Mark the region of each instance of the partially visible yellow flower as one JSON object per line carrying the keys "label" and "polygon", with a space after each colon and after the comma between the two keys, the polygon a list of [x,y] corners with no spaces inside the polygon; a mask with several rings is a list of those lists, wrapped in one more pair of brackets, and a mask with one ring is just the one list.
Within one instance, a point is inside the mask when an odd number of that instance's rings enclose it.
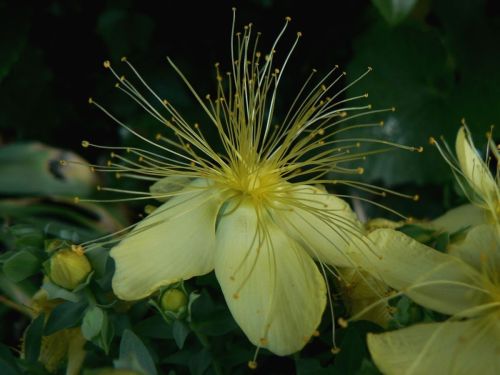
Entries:
{"label": "partially visible yellow flower", "polygon": [[70,248],[66,248],[53,253],[49,261],[49,277],[53,283],[66,289],[70,290],[74,289],[85,281],[92,270],[92,267],[86,255],[82,252],[75,251]]}
{"label": "partially visible yellow flower", "polygon": [[175,313],[181,312],[184,308],[185,309],[188,303],[188,297],[184,291],[180,289],[175,288],[169,289],[162,294],[160,301],[160,305],[163,310]]}
{"label": "partially visible yellow flower", "polygon": [[[136,199],[158,199],[165,202],[137,225],[110,251],[116,265],[112,290],[123,300],[136,300],[147,297],[162,286],[214,271],[232,315],[252,343],[280,355],[296,352],[307,343],[319,325],[326,303],[327,286],[324,281],[328,272],[334,273],[337,266],[347,267],[355,265],[346,252],[347,247],[363,234],[363,227],[345,200],[318,188],[317,184],[343,184],[385,194],[385,190],[366,184],[357,183],[351,176],[364,173],[362,166],[350,167],[348,163],[363,161],[371,152],[360,151],[364,143],[381,144],[380,152],[393,148],[422,151],[418,148],[395,145],[387,141],[337,137],[341,133],[357,127],[378,127],[384,124],[363,121],[363,116],[392,109],[372,110],[370,104],[355,104],[368,94],[342,100],[340,96],[345,89],[337,90],[338,82],[346,73],[337,73],[338,66],[316,81],[314,71],[306,80],[283,118],[276,116],[277,96],[286,66],[300,37],[300,32],[278,66],[276,48],[290,22],[289,18],[267,54],[259,53],[260,43],[250,23],[241,33],[236,33],[233,26],[231,44],[231,65],[228,73],[221,72],[219,63],[215,65],[218,94],[213,98],[209,95],[202,99],[178,68],[169,60],[207,115],[208,124],[189,124],[168,100],[162,99],[147,85],[127,59],[121,59],[132,71],[133,79],[142,85],[134,86],[128,78],[118,74],[107,60],[104,65],[118,78],[117,87],[135,100],[160,123],[169,136],[158,134],[155,141],[148,139],[118,120],[94,100],[89,100],[126,129],[161,153],[135,148],[112,147],[111,159],[107,166],[93,166],[96,170],[114,172],[121,176],[155,181],[148,193],[100,187],[104,190],[136,194]],[[220,140],[220,145],[212,145],[204,136],[210,124]],[[103,147],[84,141],[83,146]],[[151,103],[147,96],[158,100]],[[86,243],[87,250],[94,245]]]}
{"label": "partially visible yellow flower", "polygon": [[[459,184],[471,203],[471,205],[463,205],[450,211],[432,222],[438,228],[453,232],[466,227],[488,223],[493,225],[500,226],[500,197],[498,163],[495,175],[491,173],[488,163],[482,160],[475,147],[469,130],[464,123],[457,133],[455,146],[456,157],[450,152],[446,144],[441,145],[431,138],[431,143],[435,144],[451,168],[456,177]],[[493,143],[491,131],[488,135],[488,149],[492,151],[494,158],[498,157],[497,146]]]}
{"label": "partially visible yellow flower", "polygon": [[391,289],[385,283],[366,272],[355,268],[350,268],[341,271],[341,284],[342,296],[348,312],[349,316],[359,319],[371,321],[383,327],[387,326],[392,317],[392,308],[386,303],[376,303],[391,293]]}
{"label": "partially visible yellow flower", "polygon": [[377,244],[377,255],[367,254],[359,262],[366,262],[364,266],[392,287],[406,294],[415,301],[425,307],[452,316],[448,321],[437,323],[419,324],[403,329],[386,333],[368,335],[368,347],[377,366],[385,374],[500,374],[500,249],[494,226],[485,226],[482,230],[488,230],[492,233],[480,242],[466,241],[455,257],[438,252],[398,232],[386,229],[378,230],[369,234],[368,238]]}
{"label": "partially visible yellow flower", "polygon": [[[66,361],[65,375],[79,375],[86,353],[84,346],[86,341],[82,334],[80,327],[64,329],[47,336],[43,336],[38,360],[44,365],[48,372],[55,373],[61,366]],[[51,312],[60,302],[60,300],[49,300],[47,292],[42,288],[33,296],[32,307],[36,315],[44,313],[46,320]]]}

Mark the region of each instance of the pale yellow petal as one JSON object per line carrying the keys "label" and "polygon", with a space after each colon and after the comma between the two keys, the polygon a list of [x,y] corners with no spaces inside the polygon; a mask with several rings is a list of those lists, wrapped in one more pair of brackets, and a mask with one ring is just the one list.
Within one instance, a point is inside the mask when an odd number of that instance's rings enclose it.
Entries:
{"label": "pale yellow petal", "polygon": [[136,300],[147,296],[161,286],[181,280],[208,273],[213,269],[213,261],[215,245],[215,225],[217,214],[222,202],[221,198],[217,191],[207,186],[206,182],[196,181],[156,210],[136,226],[132,232],[116,246],[112,249],[110,255],[115,259],[116,269],[112,283],[115,294],[120,298],[126,300]]}
{"label": "pale yellow petal", "polygon": [[265,217],[266,212],[257,212],[249,201],[243,203],[236,209],[221,218],[217,232],[217,246],[215,260],[215,271],[231,313],[248,338],[254,345],[267,348],[278,355],[286,355],[300,350],[309,340],[319,324],[326,304],[326,288],[324,280],[313,260],[300,245],[274,224],[270,219]]}
{"label": "pale yellow petal", "polygon": [[149,188],[150,192],[153,198],[164,202],[168,200],[176,192],[182,190],[188,186],[192,182],[191,178],[184,176],[169,176],[159,180],[153,184]]}
{"label": "pale yellow petal", "polygon": [[439,252],[416,241],[400,232],[388,229],[379,229],[369,234],[368,239],[373,242],[376,252],[365,252],[361,257],[357,254],[352,255],[366,271],[379,278],[395,289],[402,291],[418,303],[428,308],[447,314],[457,314],[478,305],[488,297],[486,291],[479,290],[481,286],[481,275],[473,268],[459,259]]}
{"label": "pale yellow petal", "polygon": [[487,211],[475,205],[470,204],[466,204],[450,210],[441,216],[435,219],[431,222],[433,227],[439,230],[453,233],[465,228],[486,223],[488,222],[488,216]]}
{"label": "pale yellow petal", "polygon": [[347,255],[347,250],[353,239],[362,237],[364,230],[356,215],[345,201],[316,187],[305,185],[301,185],[288,192],[288,205],[281,210],[276,210],[276,220],[281,227],[294,238],[317,260],[335,266],[351,267],[355,265]]}
{"label": "pale yellow petal", "polygon": [[461,127],[458,132],[456,140],[456,151],[458,160],[462,171],[467,179],[473,190],[487,202],[491,202],[493,200],[498,201],[498,188],[495,180],[490,172],[489,168],[481,158],[475,148],[471,137],[468,131],[465,127]]}
{"label": "pale yellow petal", "polygon": [[382,334],[369,334],[367,340],[369,349],[376,365],[384,374],[391,375],[409,374],[416,375],[440,374],[467,375],[475,374],[488,375],[500,374],[500,320],[489,317],[458,322],[447,322],[416,325],[409,328]]}
{"label": "pale yellow petal", "polygon": [[460,258],[481,272],[486,261],[492,269],[497,269],[500,274],[500,242],[498,229],[496,225],[484,224],[473,227],[469,230],[461,241],[450,244],[447,250],[450,254]]}

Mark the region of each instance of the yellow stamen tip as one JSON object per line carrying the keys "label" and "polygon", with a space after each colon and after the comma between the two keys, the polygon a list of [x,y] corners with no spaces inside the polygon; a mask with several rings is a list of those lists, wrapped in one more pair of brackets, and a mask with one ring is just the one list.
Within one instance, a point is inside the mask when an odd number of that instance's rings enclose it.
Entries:
{"label": "yellow stamen tip", "polygon": [[419,201],[420,197],[417,193],[416,195],[413,196],[413,200],[415,201]]}
{"label": "yellow stamen tip", "polygon": [[85,148],[89,147],[90,143],[88,141],[84,140],[81,142],[81,146]]}
{"label": "yellow stamen tip", "polygon": [[429,144],[434,145],[436,144],[436,142],[435,138],[431,136],[429,139]]}
{"label": "yellow stamen tip", "polygon": [[105,60],[103,63],[104,68],[108,69],[108,67],[109,69],[111,65],[109,60]]}
{"label": "yellow stamen tip", "polygon": [[258,369],[257,368],[257,362],[255,361],[249,361],[248,363],[248,367],[252,370]]}
{"label": "yellow stamen tip", "polygon": [[66,160],[62,160],[62,158],[59,162],[60,165],[63,166],[67,165],[67,161]]}
{"label": "yellow stamen tip", "polygon": [[338,347],[334,347],[331,349],[331,353],[335,355],[339,353],[340,353],[341,349]]}
{"label": "yellow stamen tip", "polygon": [[122,56],[120,60],[123,62],[127,61],[127,57],[125,56],[123,56],[123,58]]}
{"label": "yellow stamen tip", "polygon": [[74,197],[73,200],[74,203],[77,204],[80,202],[80,198],[78,197]]}
{"label": "yellow stamen tip", "polygon": [[348,321],[342,318],[339,318],[338,320],[338,324],[343,328],[347,328],[348,326]]}

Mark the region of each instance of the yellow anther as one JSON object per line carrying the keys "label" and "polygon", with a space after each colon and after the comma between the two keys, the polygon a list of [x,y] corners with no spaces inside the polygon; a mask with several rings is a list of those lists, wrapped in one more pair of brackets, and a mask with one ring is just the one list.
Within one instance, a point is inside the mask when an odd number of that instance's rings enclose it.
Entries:
{"label": "yellow anther", "polygon": [[66,160],[62,160],[62,158],[59,162],[60,165],[63,166],[67,165],[67,161]]}
{"label": "yellow anther", "polygon": [[260,337],[259,342],[262,346],[264,346],[268,345],[269,342],[267,338],[261,338]]}
{"label": "yellow anther", "polygon": [[420,198],[418,194],[415,194],[412,199],[415,201],[419,201]]}
{"label": "yellow anther", "polygon": [[341,349],[340,348],[335,346],[335,348],[334,346],[331,350],[331,353],[335,355],[339,353],[340,353]]}
{"label": "yellow anther", "polygon": [[80,202],[80,198],[76,196],[73,198],[73,202],[76,204],[78,204]]}
{"label": "yellow anther", "polygon": [[343,328],[347,328],[348,326],[348,321],[342,318],[339,318],[338,320],[338,324]]}
{"label": "yellow anther", "polygon": [[252,370],[258,369],[257,368],[257,362],[255,361],[249,361],[248,363],[248,367]]}
{"label": "yellow anther", "polygon": [[73,245],[75,244],[71,245],[71,250],[77,254],[79,255],[83,255],[84,254],[84,250],[83,246],[79,245]]}
{"label": "yellow anther", "polygon": [[127,61],[127,57],[126,56],[122,56],[124,57],[121,57],[121,61],[123,62]]}
{"label": "yellow anther", "polygon": [[302,35],[302,32],[298,31],[300,32],[297,32],[297,37],[302,37],[303,33]]}
{"label": "yellow anther", "polygon": [[110,68],[110,64],[111,65],[109,60],[105,60],[103,63],[104,68],[106,68],[106,69]]}
{"label": "yellow anther", "polygon": [[93,98],[91,97],[88,98],[88,103],[91,104],[93,104]]}
{"label": "yellow anther", "polygon": [[285,17],[286,22],[290,22],[292,20],[291,17],[287,16],[288,17]]}

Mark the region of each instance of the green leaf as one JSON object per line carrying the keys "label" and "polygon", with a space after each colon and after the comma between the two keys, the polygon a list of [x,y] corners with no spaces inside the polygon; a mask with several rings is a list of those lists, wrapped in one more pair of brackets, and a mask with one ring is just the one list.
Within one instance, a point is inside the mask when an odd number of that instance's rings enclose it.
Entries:
{"label": "green leaf", "polygon": [[189,368],[192,375],[203,375],[208,368],[212,362],[212,356],[208,349],[204,348],[202,350],[192,356],[189,362]]}
{"label": "green leaf", "polygon": [[373,363],[373,362],[365,358],[362,362],[361,367],[357,373],[355,374],[358,375],[382,375],[382,374],[376,367]]}
{"label": "green leaf", "polygon": [[152,357],[143,343],[131,330],[125,329],[122,338],[120,345],[119,359],[114,361],[115,368],[122,369],[135,370],[146,375],[156,375],[157,373]]}
{"label": "green leaf", "polygon": [[319,360],[314,358],[300,358],[295,361],[296,367],[297,375],[331,375],[340,374],[336,371],[334,367],[330,366],[331,367],[326,368],[321,365]]}
{"label": "green leaf", "polygon": [[19,367],[16,362],[16,358],[12,354],[9,348],[5,344],[0,343],[0,374],[5,375],[22,375],[23,373]]}
{"label": "green leaf", "polygon": [[35,319],[34,319],[28,327],[25,333],[24,344],[24,355],[26,360],[32,362],[36,362],[39,358],[44,327],[45,315],[41,314]]}
{"label": "green leaf", "polygon": [[13,65],[17,62],[22,51],[26,44],[29,27],[28,19],[29,17],[29,12],[23,7],[8,6],[7,3],[0,3],[0,82],[9,72]]}
{"label": "green leaf", "polygon": [[134,331],[138,334],[145,337],[163,339],[172,339],[173,337],[172,329],[174,324],[167,324],[161,315],[158,314],[151,317],[141,321],[134,327]]}
{"label": "green leaf", "polygon": [[97,31],[105,41],[113,58],[117,59],[124,55],[128,55],[135,50],[144,51],[148,44],[155,26],[154,22],[149,16],[136,12],[129,12],[124,9],[109,9],[101,14],[97,22]]}
{"label": "green leaf", "polygon": [[3,271],[8,278],[15,282],[19,282],[36,273],[39,272],[40,260],[30,251],[23,250],[15,253],[14,255],[7,259],[3,265]]}
{"label": "green leaf", "polygon": [[179,349],[182,349],[184,345],[185,341],[187,337],[190,332],[190,328],[183,322],[179,320],[175,320],[173,323],[172,331],[173,337]]}
{"label": "green leaf", "polygon": [[[364,117],[359,121],[352,124],[384,121],[384,127],[361,128],[346,132],[346,136],[387,140],[401,144],[416,147],[425,146],[423,153],[398,150],[368,157],[362,165],[365,171],[363,178],[372,181],[381,181],[388,186],[409,183],[443,182],[451,176],[449,168],[436,151],[427,146],[430,136],[441,135],[454,139],[458,124],[451,115],[450,100],[453,84],[453,72],[448,64],[448,58],[440,35],[434,30],[413,25],[403,25],[395,30],[381,24],[377,24],[355,41],[355,53],[348,70],[348,76],[357,77],[371,64],[373,71],[358,84],[352,86],[348,91],[349,98],[368,91],[373,108],[379,109],[396,107],[396,111]],[[379,149],[382,147],[368,144],[365,145],[367,149]]]}
{"label": "green leaf", "polygon": [[430,229],[424,228],[420,226],[411,224],[407,224],[399,228],[396,230],[403,233],[421,243],[426,243],[433,239],[435,231]]}
{"label": "green leaf", "polygon": [[47,321],[45,329],[44,335],[48,336],[60,330],[77,326],[81,321],[88,303],[82,301],[77,303],[70,302],[66,302],[56,306],[50,315]]}
{"label": "green leaf", "polygon": [[349,325],[345,330],[341,331],[341,337],[339,345],[342,350],[336,355],[335,368],[340,374],[355,374],[360,368],[364,358],[370,358],[366,344],[366,334],[369,332],[380,332],[382,329],[376,324],[366,321],[356,321],[349,324]]}
{"label": "green leaf", "polygon": [[102,325],[100,335],[92,341],[97,345],[102,348],[107,355],[110,349],[111,343],[113,339],[115,334],[115,330],[114,325],[112,320],[110,320],[108,314],[104,312]]}
{"label": "green leaf", "polygon": [[55,284],[50,281],[45,281],[42,288],[47,291],[49,299],[61,299],[75,303],[80,301],[81,297],[77,293],[71,292]]}
{"label": "green leaf", "polygon": [[[0,193],[16,195],[38,195],[47,196],[66,195],[70,196],[81,195],[85,196],[94,188],[95,178],[90,169],[84,166],[87,162],[74,153],[54,148],[38,143],[15,143],[0,147]],[[59,163],[62,159],[85,164],[81,165],[72,164],[63,166]],[[26,175],[30,176],[30,183],[26,183]]]}
{"label": "green leaf", "polygon": [[87,310],[83,318],[82,324],[81,328],[83,336],[89,341],[90,341],[100,333],[103,326],[105,312],[104,314],[103,310],[96,306],[90,306]]}
{"label": "green leaf", "polygon": [[418,0],[372,0],[372,2],[377,8],[387,22],[392,25],[396,25],[402,21],[410,14]]}

